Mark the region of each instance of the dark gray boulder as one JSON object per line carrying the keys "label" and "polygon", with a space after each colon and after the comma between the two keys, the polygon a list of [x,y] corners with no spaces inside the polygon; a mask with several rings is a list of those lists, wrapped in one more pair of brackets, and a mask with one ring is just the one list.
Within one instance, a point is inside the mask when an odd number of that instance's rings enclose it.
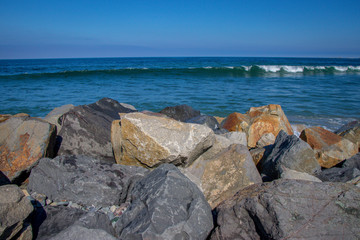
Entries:
{"label": "dark gray boulder", "polygon": [[71,240],[114,240],[118,239],[116,238],[105,231],[101,229],[89,229],[89,228],[77,225],[75,225],[66,229],[58,234],[52,238],[50,239],[53,240],[62,240],[66,239]]}
{"label": "dark gray boulder", "polygon": [[88,105],[84,105],[75,107],[66,113],[61,118],[61,129],[58,135],[58,142],[59,148],[57,154],[60,155],[85,155],[95,157],[110,162],[114,163],[115,161],[112,150],[111,139],[111,125],[113,120],[120,119],[119,113],[124,113],[135,112],[136,110],[127,107],[114,100],[107,98],[103,98],[95,103]]}
{"label": "dark gray boulder", "polygon": [[346,182],[351,180],[359,176],[360,176],[360,152],[352,157],[343,161],[335,166],[335,167],[327,169],[323,169],[320,173],[317,174],[317,177],[323,181],[336,182]]}
{"label": "dark gray boulder", "polygon": [[339,239],[359,239],[360,233],[360,209],[359,205],[360,193],[360,189],[350,184],[342,183],[327,183],[282,179],[268,183],[256,184],[248,187],[240,191],[232,198],[225,201],[216,208],[217,218],[217,226],[213,231],[210,239],[308,239],[316,240]]}
{"label": "dark gray boulder", "polygon": [[201,115],[194,117],[185,121],[188,123],[192,123],[197,124],[204,125],[210,128],[215,132],[220,132],[220,125],[216,119],[215,117],[206,115]]}
{"label": "dark gray boulder", "polygon": [[[85,237],[81,238],[81,232],[77,233],[73,231],[72,227],[76,226],[76,230],[79,226],[81,230],[84,228],[94,233],[98,232],[103,233],[105,237],[108,235],[112,237],[114,236],[115,232],[108,217],[105,214],[97,212],[87,212],[80,209],[73,208],[69,207],[57,206],[47,206],[44,208],[45,212],[45,219],[40,226],[37,235],[37,240],[54,239],[103,239],[101,238],[89,238]],[[68,235],[72,237],[60,238]]]}
{"label": "dark gray boulder", "polygon": [[173,165],[167,164],[163,164],[149,174],[136,184],[131,193],[131,200],[128,209],[124,212],[116,223],[115,228],[117,233],[121,239],[206,239],[213,226],[213,220],[210,206],[197,186],[187,178]]}
{"label": "dark gray boulder", "polygon": [[266,176],[271,179],[279,179],[283,170],[283,167],[300,172],[304,172],[313,175],[321,170],[320,166],[311,147],[305,142],[300,139],[294,135],[287,135],[282,129],[278,135],[273,145],[265,151],[264,156],[259,163],[260,173]]}
{"label": "dark gray boulder", "polygon": [[181,105],[179,105],[171,107],[167,107],[160,111],[160,113],[164,114],[167,116],[179,121],[185,122],[190,119],[195,117],[200,116],[200,111],[193,109],[192,107],[185,104]]}
{"label": "dark gray boulder", "polygon": [[7,184],[9,185],[0,186],[0,239],[32,239],[32,234],[31,227],[29,219],[34,209],[29,199],[26,198],[24,194],[21,190],[17,185]]}
{"label": "dark gray boulder", "polygon": [[128,190],[134,182],[144,176],[147,170],[141,167],[129,166],[124,166],[116,164],[109,164],[103,163],[99,160],[85,156],[59,156],[53,159],[44,158],[40,160],[38,164],[32,171],[29,178],[28,190],[30,193],[34,192],[44,194],[50,199],[54,201],[60,201],[65,200],[70,201],[87,206],[103,206],[118,205],[126,200]]}

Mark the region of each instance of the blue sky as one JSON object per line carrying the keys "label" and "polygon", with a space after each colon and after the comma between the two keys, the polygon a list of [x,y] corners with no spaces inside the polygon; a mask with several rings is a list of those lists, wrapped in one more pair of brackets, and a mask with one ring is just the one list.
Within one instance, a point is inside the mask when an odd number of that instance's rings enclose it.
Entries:
{"label": "blue sky", "polygon": [[141,1],[137,0],[127,1],[92,1],[74,0],[52,1],[0,0],[0,59],[17,58],[57,58],[80,57],[127,57],[170,56],[238,56],[349,57],[360,57],[360,0],[333,0],[321,1],[293,0],[273,1],[269,0],[219,1],[207,0],[179,1],[163,0]]}

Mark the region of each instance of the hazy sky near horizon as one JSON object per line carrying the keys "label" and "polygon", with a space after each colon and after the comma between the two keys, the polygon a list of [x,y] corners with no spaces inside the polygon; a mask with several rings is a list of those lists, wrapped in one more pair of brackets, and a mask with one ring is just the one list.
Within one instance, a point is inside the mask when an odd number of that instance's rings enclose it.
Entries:
{"label": "hazy sky near horizon", "polygon": [[226,0],[222,1],[208,0],[188,0],[178,1],[164,0],[142,1],[138,0],[126,1],[118,0],[88,1],[78,0],[48,1],[40,0],[34,1],[0,0],[0,59],[92,57],[138,57],[161,56],[233,56],[344,57],[360,57],[360,0],[300,0],[283,1],[257,0]]}

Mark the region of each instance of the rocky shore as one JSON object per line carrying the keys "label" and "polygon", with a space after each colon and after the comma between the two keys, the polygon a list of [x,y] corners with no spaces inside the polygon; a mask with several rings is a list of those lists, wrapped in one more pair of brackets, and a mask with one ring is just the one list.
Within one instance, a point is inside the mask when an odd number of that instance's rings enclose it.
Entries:
{"label": "rocky shore", "polygon": [[[79,106],[67,105],[55,109],[43,119],[32,117],[26,114],[0,115],[0,239],[227,239],[360,239],[360,121],[351,122],[334,132],[315,126],[291,126],[281,107],[274,104],[251,108],[245,113],[234,112],[225,118],[204,115],[187,105],[168,107],[159,112],[139,111],[130,105],[105,98],[92,104]],[[295,137],[293,128],[302,133]]]}

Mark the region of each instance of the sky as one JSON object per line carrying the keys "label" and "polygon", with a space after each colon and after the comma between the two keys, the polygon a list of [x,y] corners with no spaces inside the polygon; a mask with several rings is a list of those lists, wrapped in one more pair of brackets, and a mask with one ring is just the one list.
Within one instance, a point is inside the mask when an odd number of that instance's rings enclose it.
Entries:
{"label": "sky", "polygon": [[360,0],[300,0],[216,0],[184,0],[180,1],[164,0],[99,1],[67,0],[58,1],[40,0],[0,0],[0,59],[46,58],[109,57],[196,56],[223,56],[306,57],[360,57]]}

